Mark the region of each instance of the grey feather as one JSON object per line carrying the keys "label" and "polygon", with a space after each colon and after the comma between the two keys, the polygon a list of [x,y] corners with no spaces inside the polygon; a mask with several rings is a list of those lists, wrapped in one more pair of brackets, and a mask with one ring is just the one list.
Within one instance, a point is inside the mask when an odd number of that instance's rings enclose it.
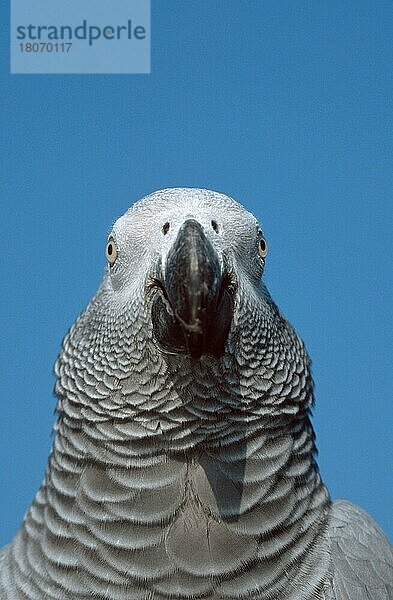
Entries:
{"label": "grey feather", "polygon": [[135,204],[115,223],[108,247],[109,264],[97,293],[66,335],[56,366],[57,417],[53,447],[42,486],[12,543],[0,552],[0,596],[1,600],[84,599],[108,600],[229,599],[254,598],[262,600],[385,600],[393,597],[392,551],[386,537],[367,514],[345,501],[332,503],[315,462],[315,438],[310,419],[313,391],[310,363],[303,343],[275,305],[262,280],[266,251],[256,219],[235,201],[219,193],[196,189],[174,189],[157,192]]}
{"label": "grey feather", "polygon": [[376,598],[386,600],[393,598],[393,562],[392,549],[385,535],[375,522],[360,508],[346,501],[333,502],[330,524],[330,536],[332,548],[333,570],[334,575],[333,582],[335,597],[345,600],[355,600],[359,598],[370,600]]}

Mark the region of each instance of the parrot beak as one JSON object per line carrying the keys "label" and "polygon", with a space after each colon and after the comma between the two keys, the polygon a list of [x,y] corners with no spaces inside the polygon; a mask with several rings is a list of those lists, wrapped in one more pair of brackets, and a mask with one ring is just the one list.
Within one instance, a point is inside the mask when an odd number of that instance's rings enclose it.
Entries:
{"label": "parrot beak", "polygon": [[162,295],[157,296],[152,309],[153,330],[157,341],[164,350],[189,354],[192,358],[198,358],[203,354],[221,355],[223,351],[233,316],[233,295],[228,275],[222,272],[219,257],[200,224],[194,218],[185,221],[179,230],[175,241],[167,256],[164,281],[161,287]]}

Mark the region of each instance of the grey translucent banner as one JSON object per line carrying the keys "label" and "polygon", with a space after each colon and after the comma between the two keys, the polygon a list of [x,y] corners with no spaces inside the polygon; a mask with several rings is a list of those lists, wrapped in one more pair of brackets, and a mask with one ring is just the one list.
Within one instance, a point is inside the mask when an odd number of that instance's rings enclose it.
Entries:
{"label": "grey translucent banner", "polygon": [[11,0],[11,31],[10,35],[11,55],[11,73],[27,74],[35,73],[150,73],[150,49],[151,45],[150,24],[150,0]]}

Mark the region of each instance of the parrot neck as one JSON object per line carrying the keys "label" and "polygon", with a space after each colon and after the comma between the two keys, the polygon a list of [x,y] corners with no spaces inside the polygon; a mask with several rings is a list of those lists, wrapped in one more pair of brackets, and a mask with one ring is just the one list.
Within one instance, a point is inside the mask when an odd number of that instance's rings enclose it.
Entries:
{"label": "parrot neck", "polygon": [[83,337],[79,341],[72,330],[56,367],[59,420],[45,480],[12,546],[13,570],[23,574],[26,562],[30,561],[28,577],[33,578],[44,595],[48,589],[43,580],[50,573],[50,597],[83,596],[87,584],[91,595],[110,597],[155,598],[215,597],[216,592],[225,597],[256,595],[262,600],[275,598],[298,599],[301,585],[303,600],[320,597],[329,573],[329,551],[326,538],[330,501],[316,466],[314,435],[308,414],[312,401],[312,384],[304,348],[294,333],[278,317],[274,332],[250,348],[249,340],[261,334],[245,319],[237,337],[233,336],[227,353],[217,361],[205,356],[196,362],[180,356],[162,356],[142,331],[138,339],[111,363],[106,353],[99,355],[100,361],[85,358],[96,347]]}

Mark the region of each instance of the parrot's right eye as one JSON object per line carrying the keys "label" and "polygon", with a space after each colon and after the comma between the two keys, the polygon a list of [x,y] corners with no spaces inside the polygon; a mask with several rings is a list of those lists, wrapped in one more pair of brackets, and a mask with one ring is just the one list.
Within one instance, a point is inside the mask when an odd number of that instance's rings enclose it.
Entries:
{"label": "parrot's right eye", "polygon": [[117,258],[118,252],[116,244],[113,237],[109,237],[106,247],[106,256],[110,266],[113,266]]}

